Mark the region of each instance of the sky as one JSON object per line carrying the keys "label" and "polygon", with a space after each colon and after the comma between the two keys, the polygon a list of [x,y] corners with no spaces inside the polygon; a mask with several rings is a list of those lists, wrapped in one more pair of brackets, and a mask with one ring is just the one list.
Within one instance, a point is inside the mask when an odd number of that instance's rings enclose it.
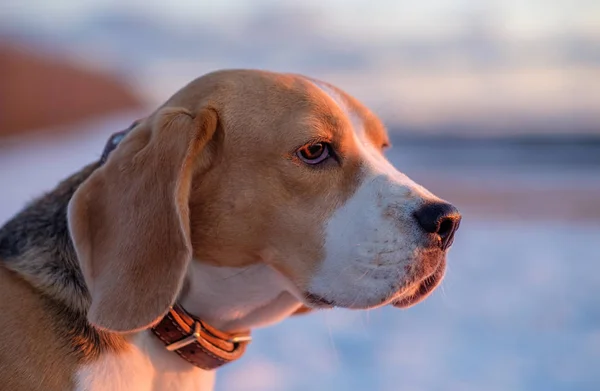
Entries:
{"label": "sky", "polygon": [[0,5],[0,19],[8,23],[35,22],[53,29],[68,28],[82,21],[82,17],[101,11],[113,11],[141,13],[151,17],[159,17],[162,22],[175,28],[183,28],[205,21],[223,23],[232,22],[251,14],[271,9],[291,10],[295,12],[309,12],[326,15],[326,22],[331,31],[358,39],[383,39],[401,36],[436,36],[461,32],[465,27],[464,21],[469,18],[487,18],[497,33],[516,38],[542,38],[566,33],[593,36],[600,36],[600,2],[592,0],[440,0],[415,2],[406,0],[380,0],[376,2],[363,0],[293,1],[285,2],[273,0],[244,1],[224,0],[211,2],[187,1],[103,0],[80,1],[76,0],[1,0]]}
{"label": "sky", "polygon": [[600,90],[595,83],[600,77],[600,0],[433,0],[423,1],[391,0],[221,1],[71,0],[0,0],[0,41],[16,37],[37,43],[37,47],[77,62],[86,67],[122,74],[153,108],[190,80],[213,70],[227,68],[254,68],[301,73],[331,82],[355,96],[396,128],[424,134],[451,132],[473,135],[572,133],[581,134],[600,134],[600,113],[595,102],[600,100]]}

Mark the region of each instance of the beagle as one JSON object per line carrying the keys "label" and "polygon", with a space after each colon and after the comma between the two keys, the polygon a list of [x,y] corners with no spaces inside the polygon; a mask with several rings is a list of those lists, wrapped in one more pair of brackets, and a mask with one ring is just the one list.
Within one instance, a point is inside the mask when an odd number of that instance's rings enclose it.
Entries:
{"label": "beagle", "polygon": [[331,307],[365,309],[388,305],[406,309],[427,297],[443,279],[446,254],[461,220],[458,210],[396,170],[383,155],[389,139],[379,119],[354,98],[328,83],[297,75],[248,70],[226,70],[208,74],[188,84],[151,115],[111,138],[101,159],[69,177],[50,192],[31,203],[0,229],[0,382],[6,390],[69,390],[90,391],[211,390],[214,382],[214,369],[240,357],[250,340],[250,329],[272,324],[296,313]]}

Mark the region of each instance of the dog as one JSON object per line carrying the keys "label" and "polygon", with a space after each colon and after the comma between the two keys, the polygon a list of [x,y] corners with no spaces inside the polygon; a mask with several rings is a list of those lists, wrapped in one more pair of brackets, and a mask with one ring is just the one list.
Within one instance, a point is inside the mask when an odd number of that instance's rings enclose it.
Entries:
{"label": "dog", "polygon": [[181,89],[155,112],[110,138],[101,159],[80,170],[25,208],[0,229],[0,382],[6,390],[111,390],[211,390],[216,368],[241,357],[251,338],[250,330],[279,322],[290,315],[334,307],[366,309],[389,305],[405,309],[423,300],[438,286],[444,275],[447,251],[462,218],[457,209],[396,170],[383,155],[390,142],[381,121],[357,100],[331,84],[300,75],[251,70],[221,70],[202,76]]}

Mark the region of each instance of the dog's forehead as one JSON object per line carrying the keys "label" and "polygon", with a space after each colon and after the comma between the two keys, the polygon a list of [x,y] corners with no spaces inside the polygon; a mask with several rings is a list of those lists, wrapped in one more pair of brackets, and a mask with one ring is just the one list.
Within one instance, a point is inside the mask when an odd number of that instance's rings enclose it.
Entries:
{"label": "dog's forehead", "polygon": [[377,146],[381,146],[389,143],[387,132],[384,126],[376,115],[359,101],[351,95],[339,88],[329,83],[315,79],[309,79],[320,91],[328,96],[345,114],[351,121],[354,132],[359,139],[370,142]]}
{"label": "dog's forehead", "polygon": [[[219,106],[222,115],[227,122],[235,124],[241,121],[248,126],[265,127],[271,130],[283,130],[291,123],[302,125],[319,123],[334,128],[348,118],[361,138],[365,137],[375,144],[381,145],[387,143],[387,135],[385,129],[377,117],[356,99],[339,88],[328,83],[298,74],[280,73],[255,70],[224,70],[207,74],[195,80],[176,93],[165,105],[172,106],[181,106],[193,111],[199,106],[207,103]],[[302,129],[291,129],[302,134]]]}

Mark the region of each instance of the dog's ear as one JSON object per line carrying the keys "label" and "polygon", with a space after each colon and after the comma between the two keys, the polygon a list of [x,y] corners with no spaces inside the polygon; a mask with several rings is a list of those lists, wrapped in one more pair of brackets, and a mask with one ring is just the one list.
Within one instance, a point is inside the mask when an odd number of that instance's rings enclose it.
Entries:
{"label": "dog's ear", "polygon": [[179,293],[187,266],[192,256],[188,201],[193,171],[206,169],[210,162],[207,145],[212,139],[218,125],[217,113],[213,109],[205,108],[194,114],[182,108],[164,108],[149,119],[142,122],[132,130],[111,154],[110,158],[87,179],[74,194],[69,204],[68,219],[70,233],[91,298],[91,304],[87,316],[90,323],[102,329],[123,332],[135,331],[151,326],[163,317]]}

